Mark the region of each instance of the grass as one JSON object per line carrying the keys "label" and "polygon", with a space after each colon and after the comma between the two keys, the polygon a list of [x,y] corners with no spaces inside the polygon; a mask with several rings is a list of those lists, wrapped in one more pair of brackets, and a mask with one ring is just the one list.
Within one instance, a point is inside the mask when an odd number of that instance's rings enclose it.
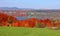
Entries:
{"label": "grass", "polygon": [[60,31],[47,29],[45,28],[26,28],[14,27],[0,27],[0,36],[60,36]]}

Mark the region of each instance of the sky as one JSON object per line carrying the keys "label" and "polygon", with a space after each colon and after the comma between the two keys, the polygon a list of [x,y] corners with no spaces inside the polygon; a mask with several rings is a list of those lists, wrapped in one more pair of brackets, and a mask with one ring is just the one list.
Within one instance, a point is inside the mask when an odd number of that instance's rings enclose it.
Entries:
{"label": "sky", "polygon": [[16,7],[21,8],[25,8],[38,9],[60,9],[60,0],[0,0],[0,7]]}

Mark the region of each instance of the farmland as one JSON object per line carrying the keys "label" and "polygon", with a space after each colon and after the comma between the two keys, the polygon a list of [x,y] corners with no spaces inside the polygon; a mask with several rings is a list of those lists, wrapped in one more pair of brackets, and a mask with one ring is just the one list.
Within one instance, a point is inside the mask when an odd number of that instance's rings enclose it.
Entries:
{"label": "farmland", "polygon": [[0,27],[0,36],[60,36],[60,31],[48,29],[46,28],[29,28],[17,27]]}

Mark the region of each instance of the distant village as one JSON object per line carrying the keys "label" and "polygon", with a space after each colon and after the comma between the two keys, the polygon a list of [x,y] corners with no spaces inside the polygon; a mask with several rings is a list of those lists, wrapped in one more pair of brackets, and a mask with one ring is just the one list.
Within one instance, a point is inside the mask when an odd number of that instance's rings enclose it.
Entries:
{"label": "distant village", "polygon": [[0,10],[0,13],[2,13],[10,15],[16,17],[20,16],[21,17],[28,18],[33,17],[38,19],[42,19],[43,17],[43,19],[47,18],[52,19],[60,19],[60,10],[15,10],[9,9],[11,10]]}

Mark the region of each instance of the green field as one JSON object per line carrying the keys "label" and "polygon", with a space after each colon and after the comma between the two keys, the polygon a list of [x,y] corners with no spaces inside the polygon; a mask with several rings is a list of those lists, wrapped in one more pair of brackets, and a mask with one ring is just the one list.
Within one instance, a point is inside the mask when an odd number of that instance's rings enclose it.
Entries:
{"label": "green field", "polygon": [[0,36],[60,36],[60,31],[47,29],[45,28],[26,28],[14,27],[0,27]]}

